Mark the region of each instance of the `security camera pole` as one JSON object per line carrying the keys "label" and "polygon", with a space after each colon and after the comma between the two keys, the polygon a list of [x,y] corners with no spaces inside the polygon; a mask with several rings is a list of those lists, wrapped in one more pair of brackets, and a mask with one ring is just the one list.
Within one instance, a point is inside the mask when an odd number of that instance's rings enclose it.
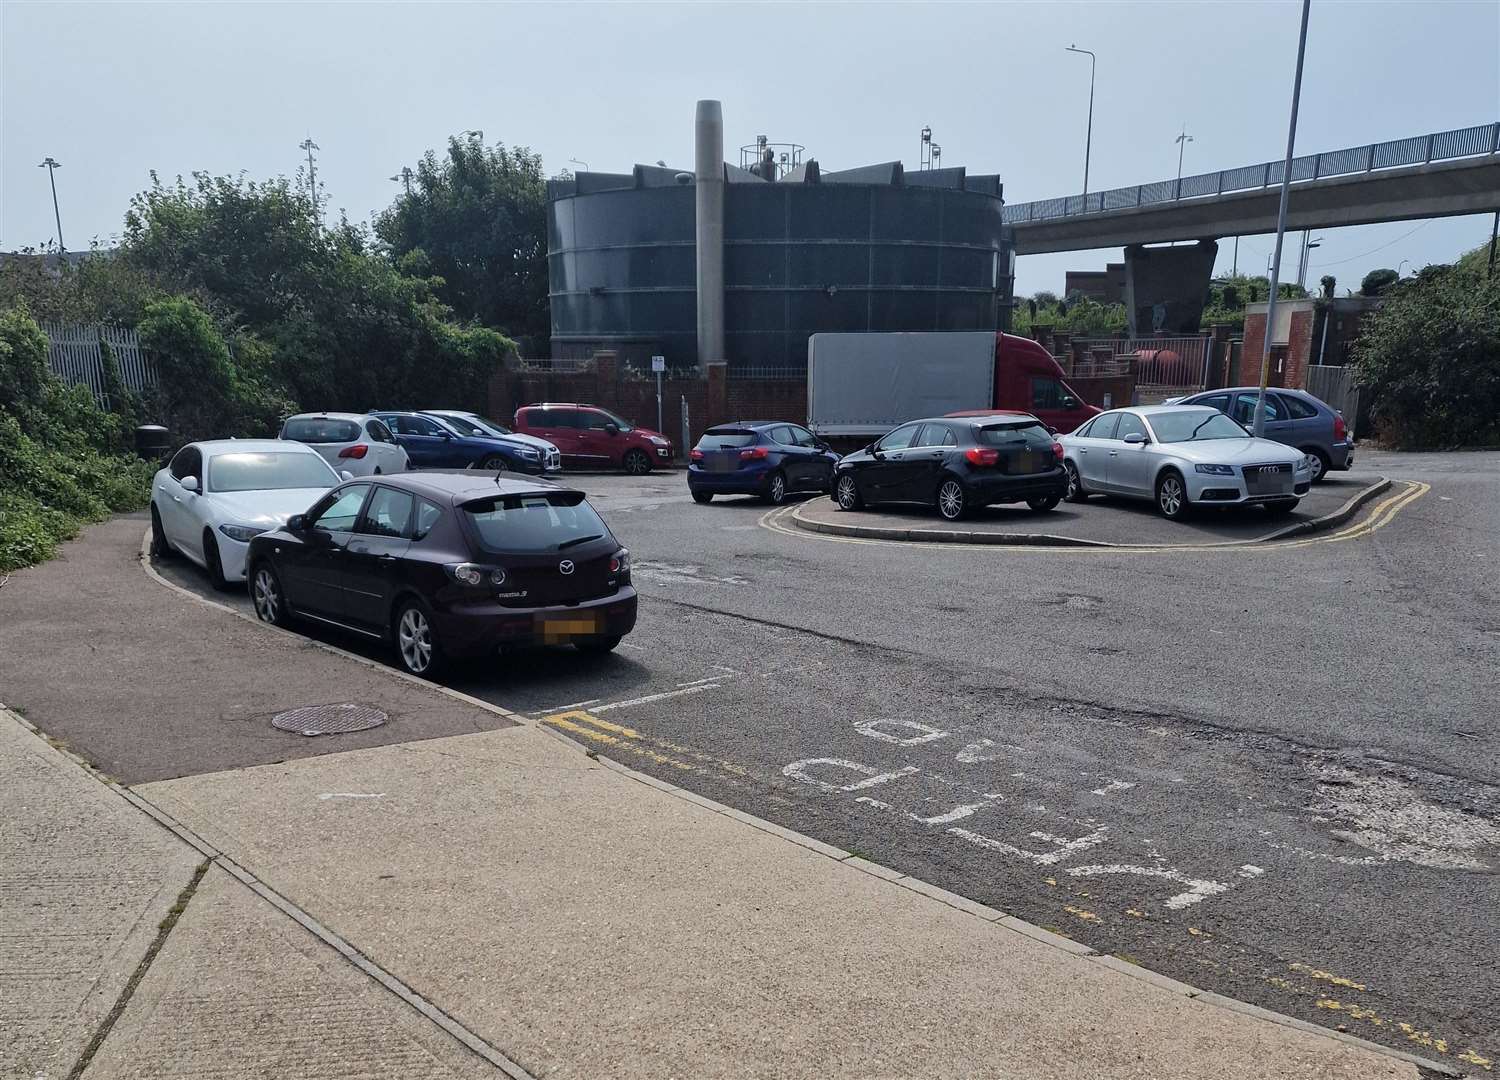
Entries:
{"label": "security camera pole", "polygon": [[1286,153],[1281,184],[1277,231],[1274,252],[1270,269],[1270,290],[1262,350],[1259,390],[1254,418],[1253,433],[1256,437],[1263,437],[1265,420],[1265,400],[1269,378],[1271,339],[1274,331],[1279,281],[1279,269],[1285,232],[1292,164],[1310,5],[1310,0],[1303,0],[1301,21]]}

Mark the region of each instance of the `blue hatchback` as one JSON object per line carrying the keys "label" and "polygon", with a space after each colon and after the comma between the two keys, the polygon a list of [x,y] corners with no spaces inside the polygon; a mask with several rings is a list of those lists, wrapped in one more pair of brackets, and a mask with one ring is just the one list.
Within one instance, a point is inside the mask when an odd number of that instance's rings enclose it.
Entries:
{"label": "blue hatchback", "polygon": [[738,494],[757,495],[779,506],[791,493],[799,491],[830,492],[838,455],[806,428],[788,422],[762,421],[718,425],[707,430],[691,452],[687,478],[691,495],[697,503],[709,503],[715,494]]}
{"label": "blue hatchback", "polygon": [[391,430],[397,443],[406,450],[413,469],[452,468],[479,468],[496,472],[507,470],[535,474],[543,473],[546,464],[543,452],[538,447],[510,438],[464,434],[438,417],[414,412],[375,412],[375,416]]}

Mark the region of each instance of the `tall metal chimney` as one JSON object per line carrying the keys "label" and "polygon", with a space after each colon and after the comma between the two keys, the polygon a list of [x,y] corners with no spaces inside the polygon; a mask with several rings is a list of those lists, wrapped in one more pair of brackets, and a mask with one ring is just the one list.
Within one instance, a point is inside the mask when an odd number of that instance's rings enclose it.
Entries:
{"label": "tall metal chimney", "polygon": [[715,100],[699,100],[696,107],[695,132],[696,248],[697,338],[699,366],[725,359],[724,282],[723,243],[724,239],[725,178],[721,103]]}

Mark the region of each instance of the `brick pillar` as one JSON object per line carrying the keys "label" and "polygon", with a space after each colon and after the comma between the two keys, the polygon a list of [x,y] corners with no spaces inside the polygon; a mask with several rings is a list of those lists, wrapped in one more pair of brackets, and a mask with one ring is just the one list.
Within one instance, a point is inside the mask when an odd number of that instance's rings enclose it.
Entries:
{"label": "brick pillar", "polygon": [[595,384],[594,401],[609,407],[617,407],[617,353],[613,350],[603,350],[594,352],[594,380]]}
{"label": "brick pillar", "polygon": [[727,363],[721,361],[705,363],[706,381],[706,408],[703,422],[705,427],[729,422],[728,409]]}
{"label": "brick pillar", "polygon": [[1233,328],[1229,324],[1215,323],[1210,330],[1210,338],[1211,360],[1208,366],[1208,379],[1205,389],[1215,389],[1230,385],[1228,367],[1230,351],[1229,346]]}

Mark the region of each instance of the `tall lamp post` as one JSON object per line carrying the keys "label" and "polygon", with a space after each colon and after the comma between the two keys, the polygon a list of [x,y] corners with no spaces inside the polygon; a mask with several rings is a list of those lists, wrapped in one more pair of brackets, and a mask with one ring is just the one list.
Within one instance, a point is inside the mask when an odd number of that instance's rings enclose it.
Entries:
{"label": "tall lamp post", "polygon": [[1096,58],[1094,53],[1088,50],[1078,49],[1075,45],[1071,44],[1064,50],[1089,56],[1091,63],[1090,88],[1086,140],[1085,169],[1083,187],[1083,194],[1087,196],[1091,145],[1092,111],[1094,97]]}
{"label": "tall lamp post", "polygon": [[1177,190],[1176,194],[1180,199],[1180,183],[1182,174],[1185,145],[1195,140],[1193,137],[1187,134],[1184,126],[1183,130],[1174,140],[1179,146],[1179,160],[1177,172]]}
{"label": "tall lamp post", "polygon": [[37,166],[49,169],[49,177],[54,205],[54,211],[57,230],[58,246],[59,252],[65,251],[60,221],[60,214],[55,183],[55,169],[62,166],[50,155]]}
{"label": "tall lamp post", "polygon": [[1292,165],[1310,7],[1310,0],[1303,0],[1296,65],[1289,123],[1287,146],[1282,175],[1275,246],[1270,268],[1270,288],[1265,330],[1263,339],[1259,390],[1254,418],[1253,435],[1263,437],[1265,420],[1265,399],[1269,376],[1271,340],[1274,331],[1280,266],[1286,223]]}
{"label": "tall lamp post", "polygon": [[587,162],[576,158],[569,158],[568,162],[579,165],[586,171],[590,170]]}
{"label": "tall lamp post", "polygon": [[393,182],[404,183],[405,193],[409,199],[411,194],[411,182],[413,174],[413,170],[409,167],[403,167],[399,173],[388,178]]}
{"label": "tall lamp post", "polygon": [[315,163],[312,151],[321,149],[309,136],[299,144],[299,148],[304,150],[308,156],[309,176],[309,185],[311,200],[315,220],[321,227],[321,220],[319,216],[318,199],[316,187]]}

